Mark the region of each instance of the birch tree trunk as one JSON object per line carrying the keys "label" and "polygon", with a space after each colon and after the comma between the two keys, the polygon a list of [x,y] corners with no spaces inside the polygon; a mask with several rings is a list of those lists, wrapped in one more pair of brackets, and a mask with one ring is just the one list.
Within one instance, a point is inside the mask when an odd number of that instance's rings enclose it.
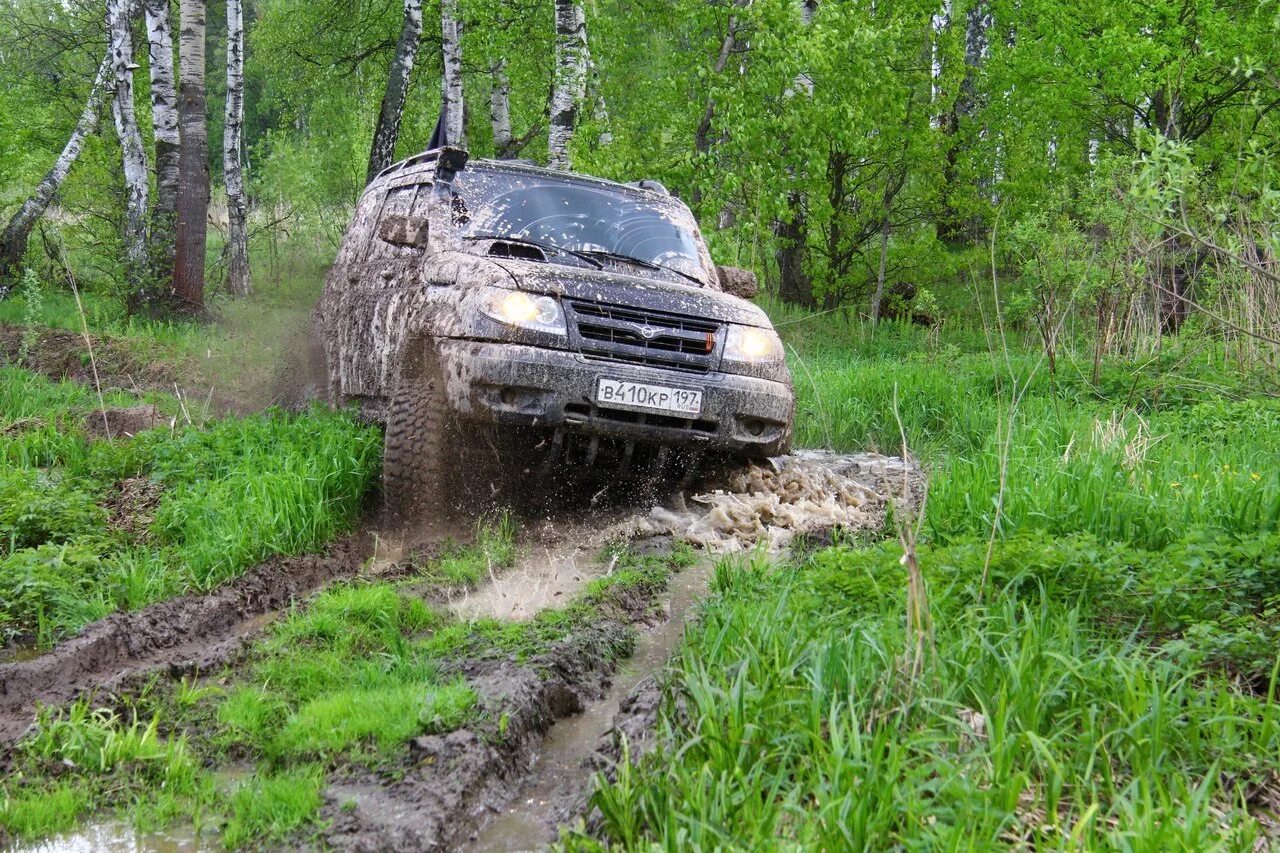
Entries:
{"label": "birch tree trunk", "polygon": [[108,82],[112,76],[111,53],[109,49],[98,68],[83,110],[67,142],[53,165],[40,182],[32,194],[10,220],[0,238],[0,299],[5,298],[10,292],[20,270],[29,237],[34,227],[63,183],[81,152],[86,138],[96,132],[104,99],[109,91]]}
{"label": "birch tree trunk", "polygon": [[405,0],[403,25],[389,72],[387,85],[375,129],[367,171],[367,182],[392,163],[411,75],[414,67],[423,29],[422,0]]}
{"label": "birch tree trunk", "polygon": [[491,67],[490,118],[496,155],[500,158],[508,156],[512,143],[512,131],[510,109],[510,81],[506,70],[507,64],[505,59],[501,59]]}
{"label": "birch tree trunk", "polygon": [[242,163],[244,111],[244,36],[242,0],[227,0],[227,91],[224,121],[223,163],[228,209],[228,291],[235,296],[247,295],[251,289],[247,239],[247,206]]}
{"label": "birch tree trunk", "polygon": [[461,45],[462,25],[457,16],[457,0],[441,0],[441,16],[443,75],[443,100],[445,141],[447,145],[465,147],[465,116]]}
{"label": "birch tree trunk", "polygon": [[134,104],[133,72],[136,67],[133,55],[131,21],[135,7],[134,0],[111,0],[109,39],[114,89],[113,114],[116,133],[121,147],[126,196],[126,216],[123,230],[126,277],[131,295],[144,289],[149,270],[147,259],[147,225],[149,186],[146,158]]}
{"label": "birch tree trunk", "polygon": [[179,151],[180,143],[174,63],[174,50],[169,0],[143,0],[144,15],[148,38],[150,82],[155,151],[154,156],[156,182],[151,214],[150,262],[154,281],[163,284],[166,291],[173,273],[175,229],[179,176]]}
{"label": "birch tree trunk", "polygon": [[203,310],[208,206],[210,197],[205,83],[206,39],[205,0],[180,0],[179,60],[180,84],[178,107],[180,131],[179,184],[176,231],[176,247],[173,292],[176,310],[194,315]]}
{"label": "birch tree trunk", "polygon": [[556,29],[554,81],[551,102],[549,138],[549,166],[558,169],[569,169],[571,165],[568,147],[576,125],[579,108],[585,97],[589,55],[588,57],[585,15],[578,0],[554,0]]}

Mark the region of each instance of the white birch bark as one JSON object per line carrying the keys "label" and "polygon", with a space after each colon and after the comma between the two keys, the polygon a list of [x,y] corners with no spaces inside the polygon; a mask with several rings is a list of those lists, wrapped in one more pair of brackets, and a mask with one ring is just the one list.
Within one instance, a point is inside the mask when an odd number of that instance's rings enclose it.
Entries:
{"label": "white birch bark", "polygon": [[512,141],[512,132],[510,108],[510,82],[507,72],[507,63],[505,59],[499,59],[491,68],[490,116],[495,152],[498,157],[508,156]]}
{"label": "white birch bark", "polygon": [[247,214],[248,210],[243,171],[244,82],[244,32],[242,0],[227,0],[227,92],[224,116],[223,164],[228,210],[228,291],[235,296],[247,295],[251,288],[248,255]]}
{"label": "white birch bark", "polygon": [[109,5],[111,22],[109,36],[114,91],[113,115],[116,132],[121,147],[126,195],[126,215],[124,227],[124,243],[126,275],[132,292],[141,287],[148,272],[147,257],[147,226],[149,185],[146,158],[134,105],[133,72],[136,67],[133,55],[131,25],[134,0],[111,0]]}
{"label": "white birch bark", "polygon": [[554,0],[555,14],[555,64],[550,116],[549,142],[549,166],[558,169],[571,168],[569,145],[576,125],[579,108],[585,97],[589,56],[587,46],[585,14],[578,0]]}
{"label": "white birch bark", "polygon": [[176,246],[173,291],[176,310],[195,315],[203,310],[209,185],[208,140],[205,79],[206,67],[206,35],[205,0],[180,0],[179,57],[180,85],[178,106],[181,144],[179,166],[179,192],[176,229]]}
{"label": "white birch bark", "polygon": [[422,0],[405,0],[402,28],[388,76],[388,80],[374,134],[367,171],[367,181],[370,181],[393,162],[396,145],[411,76],[415,64],[423,28]]}
{"label": "white birch bark", "polygon": [[155,279],[166,278],[172,274],[174,251],[174,234],[178,189],[178,162],[180,145],[174,60],[174,48],[169,0],[142,0],[149,47],[149,67],[155,153],[154,171],[156,178],[151,217],[151,262]]}
{"label": "white birch bark", "polygon": [[104,99],[110,89],[108,83],[112,78],[111,52],[108,51],[98,68],[83,109],[73,130],[58,157],[27,200],[11,218],[0,238],[0,299],[8,295],[21,265],[30,233],[67,177],[83,149],[85,139],[96,132]]}
{"label": "white birch bark", "polygon": [[465,118],[461,44],[462,26],[457,13],[457,0],[441,0],[441,19],[443,66],[443,105],[445,120],[445,144],[465,148]]}

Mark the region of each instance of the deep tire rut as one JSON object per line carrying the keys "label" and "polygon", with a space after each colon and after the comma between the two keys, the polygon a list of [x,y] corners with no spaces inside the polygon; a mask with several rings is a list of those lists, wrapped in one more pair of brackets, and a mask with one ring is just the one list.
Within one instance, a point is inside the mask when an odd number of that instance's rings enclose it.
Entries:
{"label": "deep tire rut", "polygon": [[0,744],[12,744],[30,728],[38,704],[61,705],[93,691],[123,691],[153,673],[164,672],[174,676],[215,667],[226,662],[270,621],[269,616],[334,579],[359,574],[371,549],[367,535],[353,533],[332,542],[324,553],[273,558],[205,595],[193,594],[161,602],[137,611],[114,614],[87,627],[82,633],[55,646],[51,651],[33,659],[0,664]]}

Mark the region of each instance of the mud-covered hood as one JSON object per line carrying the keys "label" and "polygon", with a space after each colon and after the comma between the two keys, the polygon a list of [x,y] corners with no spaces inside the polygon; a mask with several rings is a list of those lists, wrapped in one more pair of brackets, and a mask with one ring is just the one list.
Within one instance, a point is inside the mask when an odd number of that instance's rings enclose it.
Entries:
{"label": "mud-covered hood", "polygon": [[491,260],[507,270],[522,289],[611,304],[631,306],[760,327],[772,327],[767,315],[753,303],[719,291],[607,270],[595,270],[531,261],[509,259]]}

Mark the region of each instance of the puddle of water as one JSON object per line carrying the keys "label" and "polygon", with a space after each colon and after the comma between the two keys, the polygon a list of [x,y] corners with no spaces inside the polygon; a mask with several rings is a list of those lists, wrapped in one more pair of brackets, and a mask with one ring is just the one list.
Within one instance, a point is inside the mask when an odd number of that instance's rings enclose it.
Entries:
{"label": "puddle of water", "polygon": [[198,838],[193,829],[189,827],[154,833],[142,833],[136,831],[125,823],[112,821],[85,827],[75,832],[57,836],[34,845],[16,848],[23,853],[119,853],[126,850],[135,853],[189,853],[219,849],[217,844]]}
{"label": "puddle of water", "polygon": [[601,560],[602,552],[610,541],[626,539],[643,517],[634,513],[628,514],[608,513],[571,521],[561,519],[545,521],[540,529],[535,529],[514,566],[500,573],[491,572],[488,582],[476,590],[466,592],[450,603],[450,609],[458,618],[466,620],[484,617],[519,621],[533,618],[540,610],[565,604],[591,580],[610,574],[615,565],[608,559]]}
{"label": "puddle of water", "polygon": [[43,649],[32,642],[31,644],[16,644],[6,649],[0,651],[0,664],[11,663],[20,663],[36,659],[46,653],[47,649]]}
{"label": "puddle of water", "polygon": [[528,777],[511,807],[483,827],[469,849],[476,851],[516,851],[545,849],[554,838],[554,828],[548,822],[549,812],[554,805],[586,789],[593,772],[586,764],[604,734],[610,729],[620,704],[642,680],[661,669],[681,642],[685,626],[695,604],[706,595],[712,572],[711,562],[703,561],[674,576],[665,606],[669,615],[665,621],[640,634],[633,656],[621,665],[606,696],[588,705],[581,713],[557,722],[549,732]]}

